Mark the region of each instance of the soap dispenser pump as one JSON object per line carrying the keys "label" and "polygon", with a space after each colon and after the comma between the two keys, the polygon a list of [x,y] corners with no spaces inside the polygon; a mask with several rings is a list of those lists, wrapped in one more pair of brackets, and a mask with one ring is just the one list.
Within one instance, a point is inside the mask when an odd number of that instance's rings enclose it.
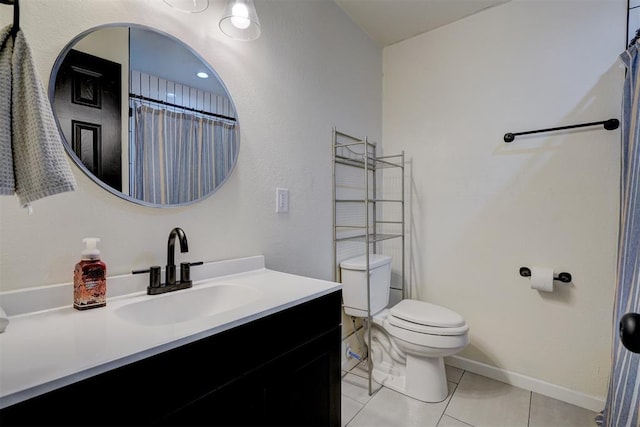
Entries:
{"label": "soap dispenser pump", "polygon": [[97,247],[100,238],[83,238],[84,248],[81,254],[81,260],[76,264],[74,272],[74,308],[81,310],[92,308],[102,307],[106,305],[106,264],[100,258],[100,251]]}

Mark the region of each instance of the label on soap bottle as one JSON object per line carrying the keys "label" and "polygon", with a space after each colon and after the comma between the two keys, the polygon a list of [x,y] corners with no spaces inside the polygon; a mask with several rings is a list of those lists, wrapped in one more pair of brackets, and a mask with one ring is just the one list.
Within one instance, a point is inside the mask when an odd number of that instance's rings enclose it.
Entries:
{"label": "label on soap bottle", "polygon": [[74,308],[81,310],[92,308],[101,307],[106,305],[106,265],[99,259],[94,261],[82,261],[77,264],[74,271]]}

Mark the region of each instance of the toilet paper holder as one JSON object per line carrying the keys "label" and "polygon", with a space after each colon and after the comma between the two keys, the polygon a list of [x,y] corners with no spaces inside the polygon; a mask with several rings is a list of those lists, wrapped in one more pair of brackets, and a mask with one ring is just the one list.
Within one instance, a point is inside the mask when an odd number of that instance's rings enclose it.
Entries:
{"label": "toilet paper holder", "polygon": [[[570,273],[564,272],[562,272],[558,274],[558,277],[554,276],[554,281],[559,281],[565,283],[569,283],[572,281],[572,277]],[[527,267],[521,267],[519,271],[520,275],[523,277],[531,277],[531,270]]]}

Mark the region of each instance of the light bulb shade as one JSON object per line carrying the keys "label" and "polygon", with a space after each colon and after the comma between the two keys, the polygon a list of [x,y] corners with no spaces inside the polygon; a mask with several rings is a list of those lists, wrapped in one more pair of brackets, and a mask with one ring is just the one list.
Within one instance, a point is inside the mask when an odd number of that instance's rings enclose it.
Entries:
{"label": "light bulb shade", "polygon": [[258,39],[261,33],[260,24],[253,1],[254,0],[227,0],[227,1],[219,26],[222,32],[233,39],[246,41]]}
{"label": "light bulb shade", "polygon": [[182,12],[193,13],[199,13],[207,9],[209,5],[209,0],[164,0],[165,3],[174,8]]}

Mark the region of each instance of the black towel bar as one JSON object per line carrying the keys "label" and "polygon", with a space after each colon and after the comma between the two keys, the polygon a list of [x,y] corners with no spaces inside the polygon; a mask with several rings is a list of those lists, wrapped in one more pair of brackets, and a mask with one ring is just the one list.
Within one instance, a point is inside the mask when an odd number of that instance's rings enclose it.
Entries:
{"label": "black towel bar", "polygon": [[618,119],[613,118],[607,120],[566,126],[537,130],[521,132],[513,133],[506,133],[504,136],[504,141],[507,143],[513,142],[516,136],[530,134],[562,130],[584,127],[591,126],[599,125],[603,125],[605,130],[614,130],[618,128],[620,123]]}

